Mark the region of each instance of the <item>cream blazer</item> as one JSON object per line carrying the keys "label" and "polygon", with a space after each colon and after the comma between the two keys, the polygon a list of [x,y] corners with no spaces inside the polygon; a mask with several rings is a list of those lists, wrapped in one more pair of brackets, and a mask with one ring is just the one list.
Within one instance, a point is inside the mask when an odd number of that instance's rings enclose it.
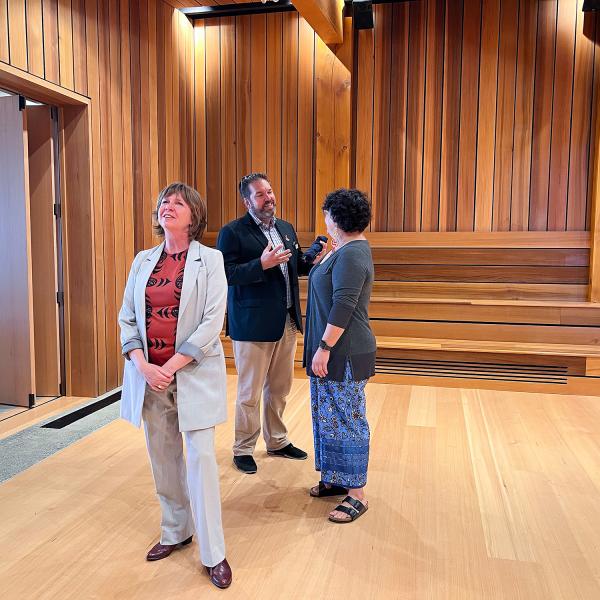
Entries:
{"label": "cream blazer", "polygon": [[[220,336],[223,325],[226,306],[227,286],[222,254],[217,250],[202,245],[196,241],[191,241],[184,271],[175,344],[175,350],[194,359],[176,373],[178,414],[180,432],[212,427],[226,420],[226,366]],[[129,275],[119,316],[122,351],[126,359],[125,364],[121,400],[121,417],[138,427],[141,425],[142,411],[146,387],[145,380],[128,356],[130,351],[136,348],[142,349],[147,359],[148,353],[146,334],[145,297],[146,284],[161,255],[165,242],[158,246],[141,252],[135,257]]]}

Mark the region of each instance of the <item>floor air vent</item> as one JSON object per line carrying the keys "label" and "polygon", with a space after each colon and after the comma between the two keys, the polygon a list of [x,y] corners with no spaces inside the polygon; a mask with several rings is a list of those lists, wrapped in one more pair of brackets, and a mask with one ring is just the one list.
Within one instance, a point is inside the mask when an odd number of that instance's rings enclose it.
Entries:
{"label": "floor air vent", "polygon": [[485,363],[454,361],[377,357],[376,364],[376,373],[390,375],[415,376],[446,378],[459,378],[556,384],[567,384],[567,367],[517,364]]}

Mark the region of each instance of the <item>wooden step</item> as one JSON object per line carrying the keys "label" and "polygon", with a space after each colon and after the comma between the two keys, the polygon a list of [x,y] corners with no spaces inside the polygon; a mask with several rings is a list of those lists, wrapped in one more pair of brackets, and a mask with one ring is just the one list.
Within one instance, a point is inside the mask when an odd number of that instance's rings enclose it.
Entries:
{"label": "wooden step", "polygon": [[490,341],[455,339],[445,339],[377,336],[377,343],[378,353],[387,349],[400,350],[422,350],[456,352],[467,352],[501,354],[516,354],[582,357],[600,357],[600,346],[588,345],[556,344]]}

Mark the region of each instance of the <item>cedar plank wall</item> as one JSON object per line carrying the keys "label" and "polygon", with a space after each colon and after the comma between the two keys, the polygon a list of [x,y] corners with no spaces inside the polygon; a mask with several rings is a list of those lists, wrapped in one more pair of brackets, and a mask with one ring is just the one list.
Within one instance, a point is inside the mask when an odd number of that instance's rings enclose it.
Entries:
{"label": "cedar plank wall", "polygon": [[158,0],[0,0],[0,61],[90,98],[94,205],[94,252],[96,273],[97,391],[98,395],[120,385],[122,366],[116,320],[129,267],[135,251],[153,244],[150,223],[152,204],[160,188],[173,179],[193,180],[194,163],[193,130],[193,66],[194,54],[193,29],[187,18],[169,4]]}
{"label": "cedar plank wall", "polygon": [[207,243],[213,243],[221,226],[245,213],[237,191],[237,183],[242,176],[253,171],[265,172],[271,179],[278,201],[278,215],[294,224],[297,231],[311,236],[321,224],[317,208],[328,190],[349,184],[350,138],[350,73],[317,36],[307,22],[295,12],[205,19],[195,22],[195,112],[196,186],[208,202],[208,228]]}
{"label": "cedar plank wall", "polygon": [[595,54],[596,20],[588,14],[585,31],[581,0],[417,0],[374,6],[375,29],[357,33],[357,68],[353,83],[356,96],[353,182],[371,195],[374,207],[373,231],[589,231],[591,196],[590,142],[593,136],[592,97],[600,82],[599,60]]}

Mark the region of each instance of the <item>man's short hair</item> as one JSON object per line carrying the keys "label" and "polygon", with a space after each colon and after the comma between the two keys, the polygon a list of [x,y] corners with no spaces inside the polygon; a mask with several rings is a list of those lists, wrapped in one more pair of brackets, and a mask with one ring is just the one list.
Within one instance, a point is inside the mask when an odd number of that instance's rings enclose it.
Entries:
{"label": "man's short hair", "polygon": [[239,183],[239,192],[242,199],[250,199],[250,194],[249,185],[258,180],[264,180],[271,184],[271,182],[268,177],[263,173],[256,172],[249,174],[242,177]]}

